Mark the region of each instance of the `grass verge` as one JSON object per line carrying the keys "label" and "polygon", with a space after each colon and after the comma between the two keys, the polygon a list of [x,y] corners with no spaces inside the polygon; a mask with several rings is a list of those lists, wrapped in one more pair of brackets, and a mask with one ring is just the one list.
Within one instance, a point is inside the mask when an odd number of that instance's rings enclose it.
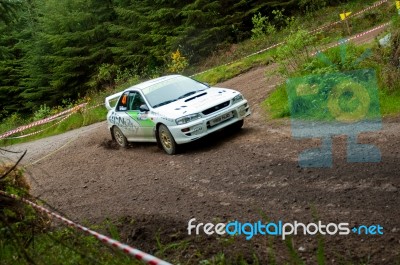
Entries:
{"label": "grass verge", "polygon": [[[311,58],[307,61],[299,63],[300,67],[287,75],[289,81],[292,78],[301,77],[305,79],[312,75],[322,74],[337,73],[342,71],[357,70],[361,73],[365,69],[373,69],[376,73],[378,91],[380,115],[384,117],[395,115],[400,113],[400,88],[399,84],[400,78],[400,72],[399,68],[393,65],[393,58],[394,50],[398,49],[393,42],[391,47],[380,47],[377,41],[357,47],[352,44],[346,45],[346,52],[339,47],[329,50],[325,53],[327,59],[333,63],[333,66],[326,65],[318,57]],[[288,88],[287,82],[277,87],[262,104],[262,105],[269,115],[269,117],[274,119],[279,118],[290,117],[290,113],[287,90]],[[392,36],[400,36],[396,31],[398,23],[396,19],[392,27],[382,35],[392,32]],[[355,66],[351,64],[369,51],[370,55],[362,60],[359,65]],[[322,88],[330,80],[325,80],[320,84]],[[346,63],[342,63],[342,55],[345,55]],[[314,114],[312,118],[317,118]]]}

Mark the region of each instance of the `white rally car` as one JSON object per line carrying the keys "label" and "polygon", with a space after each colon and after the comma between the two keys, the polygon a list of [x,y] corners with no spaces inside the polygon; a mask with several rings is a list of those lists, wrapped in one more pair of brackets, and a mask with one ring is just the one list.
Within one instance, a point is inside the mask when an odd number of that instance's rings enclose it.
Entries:
{"label": "white rally car", "polygon": [[[108,124],[112,137],[120,146],[125,147],[131,142],[156,142],[169,154],[175,154],[178,145],[190,142],[230,125],[235,128],[241,128],[243,124],[243,119],[250,115],[249,105],[242,95],[237,91],[224,88],[210,87],[206,84],[198,82],[190,78],[179,75],[169,75],[144,82],[133,86],[119,93],[110,96],[105,99],[106,106],[109,111],[107,117]],[[118,99],[116,105],[112,108],[110,101]]]}

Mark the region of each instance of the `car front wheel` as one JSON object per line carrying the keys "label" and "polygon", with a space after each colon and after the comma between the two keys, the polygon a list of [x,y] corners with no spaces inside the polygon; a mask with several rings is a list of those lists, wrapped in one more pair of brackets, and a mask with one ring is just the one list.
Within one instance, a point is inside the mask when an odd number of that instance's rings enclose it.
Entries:
{"label": "car front wheel", "polygon": [[167,154],[172,155],[174,155],[177,151],[177,145],[172,135],[169,130],[165,125],[161,124],[158,129],[158,139],[159,143]]}
{"label": "car front wheel", "polygon": [[120,129],[116,126],[114,126],[112,132],[113,130],[113,134],[114,138],[118,144],[122,147],[126,148],[128,146],[128,142],[126,138]]}

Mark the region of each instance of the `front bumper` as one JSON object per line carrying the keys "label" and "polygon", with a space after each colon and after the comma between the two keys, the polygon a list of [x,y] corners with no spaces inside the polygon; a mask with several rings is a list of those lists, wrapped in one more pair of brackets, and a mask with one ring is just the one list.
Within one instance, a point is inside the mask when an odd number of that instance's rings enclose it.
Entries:
{"label": "front bumper", "polygon": [[234,105],[228,107],[219,111],[203,117],[194,121],[183,125],[169,126],[169,130],[174,137],[176,144],[182,144],[191,142],[207,135],[230,125],[243,119],[251,114],[249,106],[246,100],[243,100]]}

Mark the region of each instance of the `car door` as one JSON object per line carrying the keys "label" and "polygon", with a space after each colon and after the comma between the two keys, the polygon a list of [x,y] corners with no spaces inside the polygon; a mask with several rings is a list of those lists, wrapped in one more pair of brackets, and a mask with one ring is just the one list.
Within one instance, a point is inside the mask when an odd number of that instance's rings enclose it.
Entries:
{"label": "car door", "polygon": [[148,117],[148,112],[140,112],[140,105],[146,104],[141,94],[137,91],[125,91],[121,96],[117,104],[115,109],[116,115],[112,117],[112,123],[119,127],[128,140],[129,141],[145,141],[150,138],[154,138],[153,133],[154,122]]}
{"label": "car door", "polygon": [[135,124],[138,124],[138,128],[136,132],[137,137],[145,140],[149,138],[153,138],[153,127],[155,126],[154,122],[150,119],[148,115],[148,111],[140,111],[140,106],[146,104],[144,100],[142,95],[137,91],[129,91],[127,99],[127,115],[132,119]]}
{"label": "car door", "polygon": [[140,124],[131,117],[128,113],[129,109],[128,110],[129,103],[128,105],[130,94],[131,92],[127,91],[122,94],[115,108],[115,115],[112,115],[110,121],[114,124],[121,129],[122,132],[128,140],[134,140],[140,136],[139,134]]}

